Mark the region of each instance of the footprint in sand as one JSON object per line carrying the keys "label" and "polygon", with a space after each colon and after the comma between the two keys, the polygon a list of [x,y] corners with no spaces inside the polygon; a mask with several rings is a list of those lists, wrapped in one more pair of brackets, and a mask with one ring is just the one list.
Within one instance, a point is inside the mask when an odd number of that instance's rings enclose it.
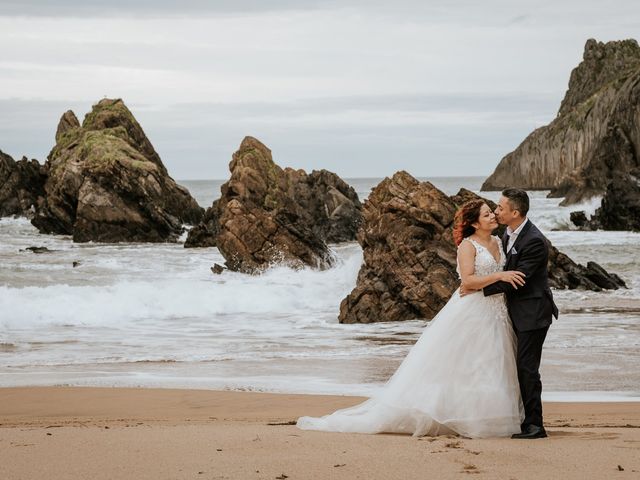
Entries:
{"label": "footprint in sand", "polygon": [[461,473],[474,474],[478,474],[482,472],[478,469],[478,467],[472,464],[464,464],[463,468]]}

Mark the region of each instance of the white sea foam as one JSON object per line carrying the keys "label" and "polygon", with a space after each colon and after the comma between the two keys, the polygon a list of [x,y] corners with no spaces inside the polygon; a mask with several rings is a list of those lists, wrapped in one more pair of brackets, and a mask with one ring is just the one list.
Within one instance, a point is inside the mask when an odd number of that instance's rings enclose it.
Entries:
{"label": "white sea foam", "polygon": [[[361,263],[361,252],[358,246],[353,245],[346,257],[339,258],[337,267],[323,271],[318,271],[307,268],[295,271],[285,267],[275,267],[260,275],[253,276],[227,271],[219,276],[197,270],[176,279],[162,278],[155,280],[122,280],[110,285],[77,285],[59,284],[43,286],[21,287],[0,286],[0,311],[9,313],[3,315],[0,324],[6,328],[51,325],[87,325],[91,324],[120,325],[144,319],[162,320],[189,317],[211,318],[220,315],[237,315],[241,319],[243,314],[298,315],[301,322],[313,318],[313,312],[337,312],[340,300],[352,289]],[[105,258],[92,263],[95,268],[122,269],[128,259]],[[60,265],[36,265],[29,268],[62,269]]]}

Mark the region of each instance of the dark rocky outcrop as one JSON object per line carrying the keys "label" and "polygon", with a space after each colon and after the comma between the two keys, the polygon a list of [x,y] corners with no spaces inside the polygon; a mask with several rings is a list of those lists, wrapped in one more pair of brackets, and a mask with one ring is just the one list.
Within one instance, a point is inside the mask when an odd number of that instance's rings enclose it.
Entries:
{"label": "dark rocky outcrop", "polygon": [[618,172],[613,177],[611,181],[608,185],[600,207],[596,211],[592,219],[597,225],[606,230],[627,230],[640,231],[640,169],[636,169],[626,174]]}
{"label": "dark rocky outcrop", "polygon": [[185,248],[204,247],[213,247],[217,246],[216,238],[220,230],[218,222],[219,214],[219,199],[213,202],[212,206],[208,208],[205,212],[201,222],[193,227],[189,232],[184,245]]}
{"label": "dark rocky outcrop", "polygon": [[551,287],[562,289],[566,288],[571,289],[583,288],[588,290],[597,291],[604,289],[611,289],[626,288],[626,284],[618,275],[608,272],[598,264],[592,261],[587,262],[586,267],[573,261],[565,254],[561,252],[550,244],[549,253],[549,282]]}
{"label": "dark rocky outcrop", "polygon": [[604,43],[591,39],[586,43],[583,62],[572,72],[569,87],[556,118],[548,125],[535,130],[512,152],[503,158],[495,171],[483,184],[482,190],[499,190],[508,186],[530,189],[550,189],[552,197],[564,197],[562,205],[570,205],[595,196],[604,196],[602,210],[594,217],[604,229],[638,229],[640,218],[637,206],[640,202],[640,160],[638,156],[640,151],[640,48],[635,40],[628,40]]}
{"label": "dark rocky outcrop", "polygon": [[51,250],[46,247],[40,246],[30,246],[20,250],[21,251],[29,251],[36,254],[49,253],[57,251],[55,250]]}
{"label": "dark rocky outcrop", "polygon": [[45,178],[43,166],[36,160],[29,160],[25,157],[17,161],[0,150],[0,217],[13,215],[32,216],[36,205],[43,200]]}
{"label": "dark rocky outcrop", "polygon": [[306,217],[305,221],[310,225],[314,234],[325,242],[330,243],[337,243],[355,240],[357,231],[362,221],[362,206],[355,190],[336,174],[327,170],[314,170],[308,175],[302,170],[285,169],[291,180],[293,187],[293,197],[301,209],[301,216]]}
{"label": "dark rocky outcrop", "polygon": [[217,274],[217,275],[222,274],[225,269],[224,267],[216,263],[211,267],[211,269],[212,273]]}
{"label": "dark rocky outcrop", "polygon": [[175,241],[183,230],[183,223],[197,224],[201,219],[203,211],[185,188],[177,184],[168,174],[164,165],[140,126],[121,99],[103,99],[86,115],[81,127],[73,112],[68,111],[61,118],[56,135],[56,144],[49,155],[45,167],[47,178],[45,185],[45,200],[38,207],[32,222],[41,232],[73,235],[73,240],[78,242],[91,241],[107,242],[136,241],[154,242]]}
{"label": "dark rocky outcrop", "polygon": [[354,290],[341,302],[339,318],[340,323],[368,323],[380,321],[395,321],[419,318],[431,318],[443,307],[459,283],[456,271],[456,250],[452,235],[452,225],[456,207],[448,197],[429,182],[420,182],[403,170],[385,179],[374,188],[364,203],[363,210],[364,223],[356,238],[363,249],[364,258]]}
{"label": "dark rocky outcrop", "polygon": [[[364,260],[358,275],[356,287],[341,303],[339,318],[340,323],[368,323],[382,321],[395,321],[418,318],[431,319],[445,304],[459,284],[456,268],[456,249],[452,235],[454,215],[457,208],[469,200],[482,198],[468,190],[462,189],[454,196],[448,197],[429,182],[420,182],[403,170],[377,185],[364,203],[363,212],[364,222],[356,238],[363,249]],[[613,274],[609,274],[592,261],[585,267],[576,263],[550,245],[549,276],[551,286],[557,288],[582,288],[594,290],[624,286],[624,282]],[[491,208],[495,210],[495,203],[485,199]],[[501,235],[503,227],[496,234]]]}
{"label": "dark rocky outcrop", "polygon": [[189,232],[185,247],[216,246],[225,258],[227,267],[232,270],[253,273],[259,272],[276,263],[283,263],[296,268],[306,265],[321,268],[331,265],[333,260],[326,243],[353,240],[361,221],[361,206],[355,191],[334,173],[323,170],[310,173],[276,165],[268,148],[253,137],[245,137],[229,165],[231,177],[221,188],[221,197],[206,211],[203,221]]}
{"label": "dark rocky outcrop", "polygon": [[[591,229],[620,230],[631,230],[640,231],[640,160],[638,147],[640,147],[640,132],[637,135],[638,143],[633,143],[623,129],[615,125],[610,127],[595,156],[583,170],[583,176],[568,191],[564,203],[575,198],[581,199],[582,192],[587,191],[597,194],[604,190],[600,207],[595,212],[584,226]],[[640,130],[640,76],[639,74],[635,92],[635,100],[638,130]]]}
{"label": "dark rocky outcrop", "polygon": [[584,227],[588,225],[589,221],[584,211],[576,211],[570,213],[570,221],[575,225],[580,228]]}

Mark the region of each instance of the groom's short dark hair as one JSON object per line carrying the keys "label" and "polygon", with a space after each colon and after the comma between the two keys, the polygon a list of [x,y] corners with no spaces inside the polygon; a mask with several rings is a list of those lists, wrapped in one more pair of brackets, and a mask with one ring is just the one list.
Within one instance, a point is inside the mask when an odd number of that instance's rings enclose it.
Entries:
{"label": "groom's short dark hair", "polygon": [[501,194],[508,199],[510,203],[513,210],[518,210],[523,218],[527,215],[529,208],[529,197],[526,191],[521,189],[513,188],[507,188]]}

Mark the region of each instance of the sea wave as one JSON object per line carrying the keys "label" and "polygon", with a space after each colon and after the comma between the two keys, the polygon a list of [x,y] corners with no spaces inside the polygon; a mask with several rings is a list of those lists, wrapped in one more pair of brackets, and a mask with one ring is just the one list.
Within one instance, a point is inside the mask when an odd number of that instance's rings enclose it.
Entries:
{"label": "sea wave", "polygon": [[346,248],[349,252],[338,257],[337,267],[321,271],[308,268],[295,270],[285,267],[274,267],[263,274],[254,276],[227,271],[218,276],[193,275],[189,278],[137,280],[124,280],[108,285],[78,285],[60,284],[20,287],[0,286],[0,311],[5,312],[0,319],[0,327],[24,327],[38,325],[72,325],[103,324],[116,325],[146,319],[160,320],[190,317],[206,319],[227,315],[240,317],[244,314],[262,314],[266,316],[297,315],[302,319],[314,312],[333,312],[337,315],[340,301],[353,289],[362,260],[361,250],[355,245]]}

